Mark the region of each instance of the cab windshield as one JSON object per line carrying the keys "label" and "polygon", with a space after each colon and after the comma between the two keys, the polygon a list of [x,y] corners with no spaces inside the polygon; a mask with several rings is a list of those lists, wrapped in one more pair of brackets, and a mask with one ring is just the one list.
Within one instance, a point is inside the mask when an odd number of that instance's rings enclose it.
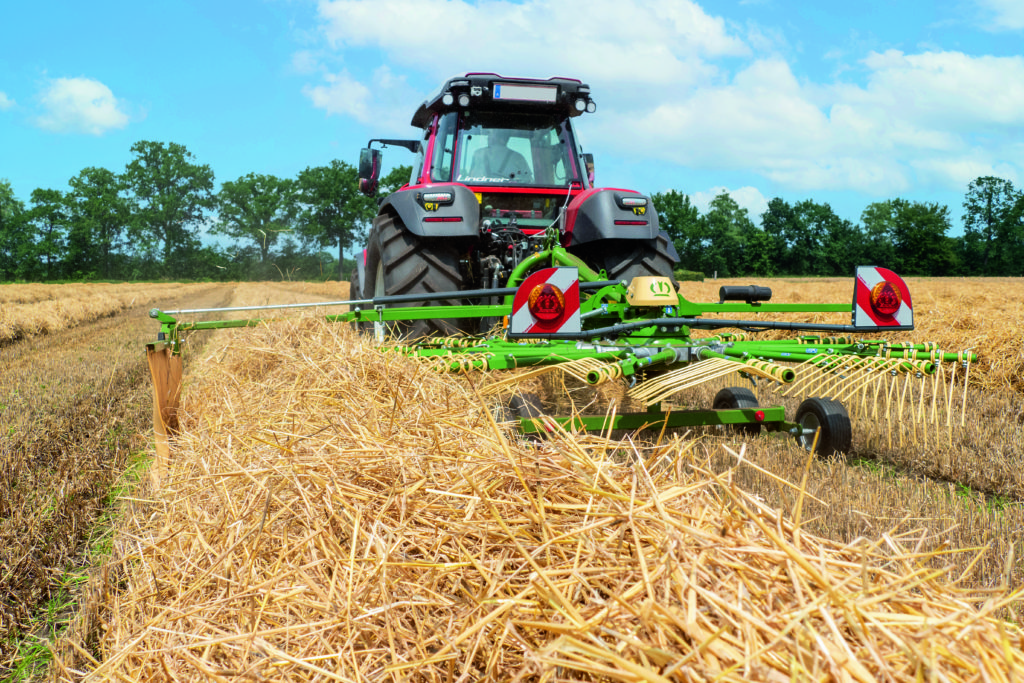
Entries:
{"label": "cab windshield", "polygon": [[480,112],[463,113],[454,150],[456,158],[455,181],[476,185],[504,185],[550,187],[567,187],[572,181],[580,182],[571,153],[573,143],[566,120],[543,116],[530,116]]}

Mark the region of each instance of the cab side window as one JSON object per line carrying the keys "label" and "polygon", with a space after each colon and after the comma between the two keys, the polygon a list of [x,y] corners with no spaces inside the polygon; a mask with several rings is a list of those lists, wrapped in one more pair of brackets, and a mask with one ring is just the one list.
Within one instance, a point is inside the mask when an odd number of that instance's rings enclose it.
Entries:
{"label": "cab side window", "polygon": [[458,113],[452,112],[442,116],[438,126],[438,131],[435,143],[431,162],[430,179],[434,181],[450,181],[452,173],[452,162],[454,149],[455,131]]}

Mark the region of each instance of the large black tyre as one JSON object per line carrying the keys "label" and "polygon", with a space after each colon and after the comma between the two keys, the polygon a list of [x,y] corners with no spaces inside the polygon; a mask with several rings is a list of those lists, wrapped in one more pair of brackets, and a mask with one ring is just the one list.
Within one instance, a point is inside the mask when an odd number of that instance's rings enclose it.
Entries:
{"label": "large black tyre", "polygon": [[[362,285],[359,275],[359,270],[355,269],[351,275],[348,300],[357,300],[363,298]],[[359,331],[365,331],[368,326],[364,323],[355,322],[351,324],[353,328]]]}
{"label": "large black tyre", "polygon": [[834,457],[850,451],[852,441],[852,428],[848,412],[840,402],[836,400],[816,397],[804,400],[797,409],[795,420],[802,429],[796,436],[797,443],[806,450],[811,450],[815,437],[815,433],[820,427],[816,453],[826,457]]}
{"label": "large black tyre", "polygon": [[604,269],[609,279],[630,281],[633,277],[648,276],[667,276],[672,282],[673,287],[678,288],[673,269],[678,259],[677,251],[665,232],[661,231],[656,238],[643,240],[603,240],[582,245],[579,249],[579,253],[583,260],[596,270]]}
{"label": "large black tyre", "polygon": [[[753,392],[744,387],[726,387],[717,392],[712,405],[712,409],[741,409],[758,408],[759,404]],[[758,422],[732,426],[738,432],[751,435],[757,435],[761,430],[762,425]]]}
{"label": "large black tyre", "polygon": [[[463,289],[464,279],[459,267],[460,254],[452,244],[442,239],[422,240],[404,228],[397,217],[385,213],[375,219],[367,247],[365,277],[366,281],[363,285],[364,298],[399,295],[456,291]],[[388,324],[386,330],[388,334],[410,339],[435,335],[448,336],[472,330],[475,320],[455,320],[428,319]],[[439,301],[404,304],[402,306],[429,305],[460,305],[464,302],[458,298]]]}

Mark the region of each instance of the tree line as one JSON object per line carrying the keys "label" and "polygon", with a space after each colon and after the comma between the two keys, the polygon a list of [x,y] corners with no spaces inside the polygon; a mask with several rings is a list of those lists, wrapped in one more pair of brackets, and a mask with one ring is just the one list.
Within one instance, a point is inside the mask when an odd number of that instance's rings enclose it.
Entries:
{"label": "tree line", "polygon": [[[357,191],[357,169],[341,161],[304,169],[294,179],[251,173],[224,183],[214,192],[214,173],[208,164],[199,164],[183,144],[141,141],[131,147],[132,158],[120,174],[102,167],[87,167],[69,181],[69,189],[34,189],[27,203],[16,197],[9,182],[0,178],[0,281],[203,279],[219,280],[348,278],[352,261],[346,266],[344,253],[356,244],[376,212],[376,202]],[[400,186],[409,178],[409,166],[396,168],[380,182],[385,190]],[[203,244],[203,230],[222,237],[226,245]]]}
{"label": "tree line", "polygon": [[828,204],[808,200],[792,203],[774,197],[761,215],[759,225],[726,193],[716,196],[703,215],[685,194],[674,190],[652,196],[662,228],[666,230],[680,254],[679,268],[722,277],[753,276],[850,276],[857,265],[882,265],[905,275],[934,276],[1024,276],[1024,191],[1017,190],[1009,180],[987,176],[971,181],[964,196],[963,235],[951,236],[952,223],[948,206],[898,198],[872,203],[862,212],[859,224],[838,217]]}
{"label": "tree line", "polygon": [[[294,179],[251,173],[224,183],[214,193],[214,173],[180,144],[142,141],[131,146],[132,158],[121,173],[98,167],[87,167],[69,181],[68,190],[34,189],[27,203],[16,198],[9,182],[0,179],[0,281],[129,280],[168,278],[227,280],[348,278],[353,266],[343,255],[360,243],[377,209],[376,201],[357,192],[357,169],[341,161],[302,170]],[[837,216],[827,203],[771,199],[758,224],[726,193],[717,196],[704,214],[681,191],[673,190],[652,196],[662,224],[680,253],[679,268],[725,277],[794,275],[849,276],[856,265],[881,265],[907,275],[1024,276],[1024,195],[1009,180],[988,176],[971,181],[964,198],[963,234],[954,238],[948,206],[897,199],[869,204],[857,224]],[[382,193],[404,184],[412,169],[401,165],[381,180]],[[202,244],[203,230],[221,237],[226,244]]]}

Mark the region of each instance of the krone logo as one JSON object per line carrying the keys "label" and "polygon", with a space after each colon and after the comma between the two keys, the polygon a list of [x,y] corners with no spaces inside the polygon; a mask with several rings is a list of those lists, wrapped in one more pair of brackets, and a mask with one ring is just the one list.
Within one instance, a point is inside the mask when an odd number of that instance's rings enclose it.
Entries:
{"label": "krone logo", "polygon": [[890,316],[896,313],[899,309],[902,303],[901,295],[898,289],[889,282],[883,280],[875,285],[871,290],[870,301],[872,307],[878,314],[883,315]]}
{"label": "krone logo", "polygon": [[671,286],[665,280],[655,280],[651,282],[649,287],[651,295],[655,297],[671,297]]}

